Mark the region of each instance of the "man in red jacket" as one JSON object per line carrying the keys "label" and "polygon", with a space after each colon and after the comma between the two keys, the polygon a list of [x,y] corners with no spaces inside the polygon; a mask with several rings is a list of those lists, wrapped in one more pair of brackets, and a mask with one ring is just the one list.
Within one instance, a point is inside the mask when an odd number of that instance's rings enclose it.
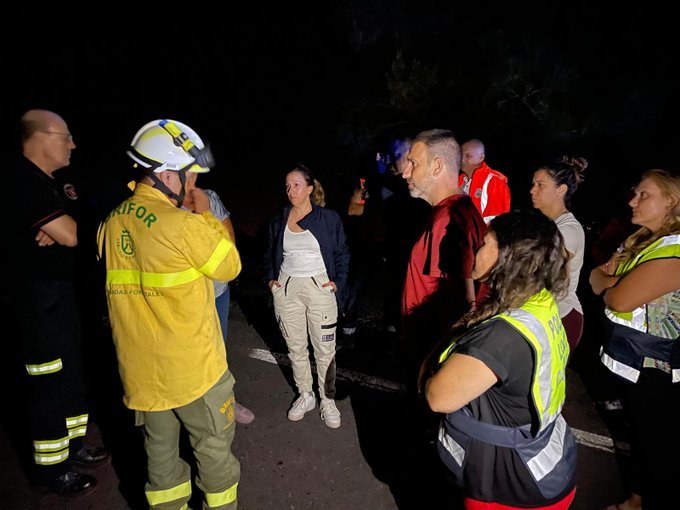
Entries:
{"label": "man in red jacket", "polygon": [[460,189],[470,196],[487,225],[495,217],[510,210],[510,204],[511,198],[506,176],[488,166],[485,161],[485,146],[479,139],[472,139],[462,144],[462,165],[458,183]]}

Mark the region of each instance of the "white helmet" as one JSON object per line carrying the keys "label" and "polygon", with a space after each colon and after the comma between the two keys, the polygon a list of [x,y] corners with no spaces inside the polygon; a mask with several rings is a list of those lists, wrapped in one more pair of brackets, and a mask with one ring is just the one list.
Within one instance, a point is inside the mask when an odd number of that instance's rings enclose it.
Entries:
{"label": "white helmet", "polygon": [[135,135],[127,152],[128,156],[144,168],[147,173],[159,173],[167,170],[178,171],[189,171],[199,173],[204,173],[210,171],[210,167],[214,165],[214,159],[209,147],[205,146],[203,142],[196,132],[186,125],[177,121],[166,119],[159,119],[146,124]]}

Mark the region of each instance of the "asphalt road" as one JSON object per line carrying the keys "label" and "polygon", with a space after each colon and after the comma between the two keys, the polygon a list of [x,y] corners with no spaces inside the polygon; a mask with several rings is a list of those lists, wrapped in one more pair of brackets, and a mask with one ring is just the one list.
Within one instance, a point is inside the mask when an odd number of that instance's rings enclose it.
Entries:
{"label": "asphalt road", "polygon": [[[291,372],[283,343],[261,293],[241,284],[234,288],[229,331],[229,364],[237,380],[236,398],[257,414],[254,423],[238,426],[233,448],[243,467],[239,491],[239,508],[245,510],[276,509],[395,509],[460,508],[460,493],[450,483],[431,443],[420,438],[405,392],[395,336],[381,331],[379,311],[364,305],[353,349],[342,339],[338,355],[338,407],[342,414],[342,428],[331,430],[319,419],[318,408],[298,423],[288,421],[285,414],[295,395]],[[102,338],[90,339],[89,355],[99,360],[98,370],[90,371],[93,425],[88,440],[104,442],[112,452],[111,460],[93,470],[99,484],[91,493],[75,498],[60,498],[28,483],[26,453],[27,433],[12,413],[5,413],[0,431],[0,500],[5,509],[109,509],[114,510],[146,508],[143,491],[145,458],[140,431],[133,426],[131,413],[122,406],[110,341],[103,332]],[[569,371],[565,416],[578,435],[580,444],[577,493],[573,510],[597,510],[624,497],[616,458],[606,427],[577,371]],[[193,508],[200,508],[200,493],[194,492]],[[21,394],[13,392],[14,405],[21,405]]]}

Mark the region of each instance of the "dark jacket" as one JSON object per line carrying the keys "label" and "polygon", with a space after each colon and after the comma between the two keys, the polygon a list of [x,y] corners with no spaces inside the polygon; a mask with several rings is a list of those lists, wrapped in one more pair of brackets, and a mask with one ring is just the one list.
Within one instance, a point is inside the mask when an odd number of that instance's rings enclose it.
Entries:
{"label": "dark jacket", "polygon": [[[319,244],[326,271],[329,278],[337,287],[337,298],[338,304],[343,310],[347,292],[347,283],[350,255],[345,236],[342,221],[338,213],[332,210],[312,205],[312,211],[297,223],[300,227],[311,232]],[[264,270],[266,281],[277,279],[283,260],[283,241],[285,226],[292,206],[287,206],[275,216],[269,224],[268,235],[265,250]]]}

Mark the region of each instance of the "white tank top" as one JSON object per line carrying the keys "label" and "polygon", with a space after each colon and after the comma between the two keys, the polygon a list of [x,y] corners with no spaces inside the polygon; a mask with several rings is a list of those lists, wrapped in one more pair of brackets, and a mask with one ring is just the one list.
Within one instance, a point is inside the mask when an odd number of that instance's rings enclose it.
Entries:
{"label": "white tank top", "polygon": [[291,276],[298,277],[307,277],[314,276],[327,272],[322,257],[319,243],[308,229],[298,233],[290,230],[286,223],[283,241],[283,261],[281,267],[281,271]]}

